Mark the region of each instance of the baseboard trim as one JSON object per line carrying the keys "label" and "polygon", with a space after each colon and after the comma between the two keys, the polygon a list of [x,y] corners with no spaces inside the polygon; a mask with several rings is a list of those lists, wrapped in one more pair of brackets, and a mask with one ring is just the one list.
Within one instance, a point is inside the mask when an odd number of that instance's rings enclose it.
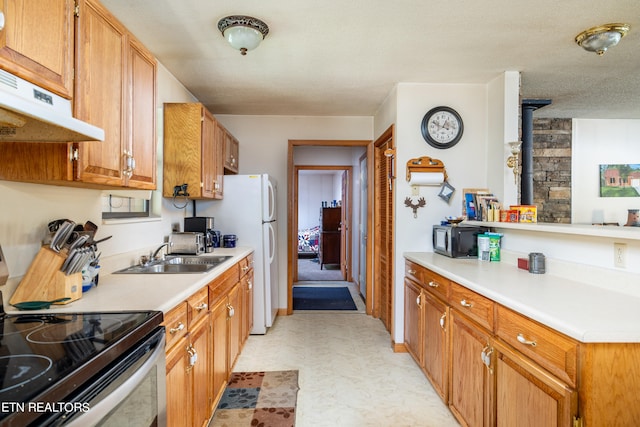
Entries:
{"label": "baseboard trim", "polygon": [[403,343],[398,343],[392,342],[392,348],[395,354],[396,353],[407,353],[408,351],[405,344]]}

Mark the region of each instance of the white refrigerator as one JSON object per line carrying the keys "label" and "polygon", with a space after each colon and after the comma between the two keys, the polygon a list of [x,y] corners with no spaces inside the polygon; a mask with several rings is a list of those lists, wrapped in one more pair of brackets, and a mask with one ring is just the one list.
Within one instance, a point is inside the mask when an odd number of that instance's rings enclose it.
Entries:
{"label": "white refrigerator", "polygon": [[265,334],[272,325],[278,311],[279,289],[277,254],[276,188],[276,181],[267,174],[257,174],[253,175],[224,175],[223,200],[199,205],[198,215],[214,217],[214,227],[224,235],[234,233],[237,237],[237,246],[249,246],[254,248],[254,323],[251,334]]}

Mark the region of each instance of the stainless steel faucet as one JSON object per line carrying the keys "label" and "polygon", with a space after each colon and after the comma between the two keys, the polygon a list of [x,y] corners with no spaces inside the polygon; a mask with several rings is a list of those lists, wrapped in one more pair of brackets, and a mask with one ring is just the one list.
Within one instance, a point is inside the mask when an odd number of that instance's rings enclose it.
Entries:
{"label": "stainless steel faucet", "polygon": [[[157,259],[158,252],[159,253],[162,249],[162,248],[166,247],[168,248],[169,246],[169,242],[165,242],[156,249],[153,253],[150,261],[153,261]],[[163,253],[162,259],[164,259],[164,255]]]}

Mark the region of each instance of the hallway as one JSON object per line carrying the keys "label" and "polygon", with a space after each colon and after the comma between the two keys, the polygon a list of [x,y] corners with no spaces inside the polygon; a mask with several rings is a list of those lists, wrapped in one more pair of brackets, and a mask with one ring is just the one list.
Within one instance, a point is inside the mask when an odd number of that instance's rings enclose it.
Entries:
{"label": "hallway", "polygon": [[392,353],[390,337],[379,320],[357,312],[297,312],[290,316],[279,316],[273,326],[266,335],[250,335],[234,369],[235,372],[248,371],[299,370],[299,387],[296,423],[296,427],[392,427],[446,427],[459,425],[434,391],[426,378],[408,353]]}

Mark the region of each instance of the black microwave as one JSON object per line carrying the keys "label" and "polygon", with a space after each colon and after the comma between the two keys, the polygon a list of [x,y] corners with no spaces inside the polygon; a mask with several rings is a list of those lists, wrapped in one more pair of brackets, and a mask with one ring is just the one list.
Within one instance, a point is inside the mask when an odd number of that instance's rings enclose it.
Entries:
{"label": "black microwave", "polygon": [[478,253],[477,236],[490,230],[488,227],[465,225],[461,224],[457,225],[433,225],[433,252],[454,258],[476,258]]}

